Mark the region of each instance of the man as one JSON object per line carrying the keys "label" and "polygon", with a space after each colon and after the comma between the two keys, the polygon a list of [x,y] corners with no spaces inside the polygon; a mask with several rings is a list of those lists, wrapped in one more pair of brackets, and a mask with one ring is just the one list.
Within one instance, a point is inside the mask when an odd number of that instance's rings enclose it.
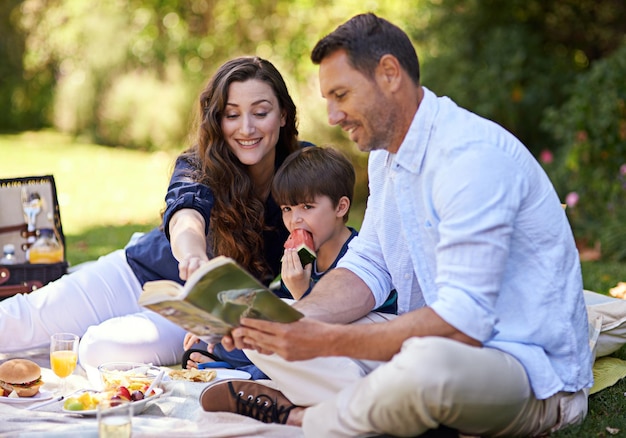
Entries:
{"label": "man", "polygon": [[[317,284],[310,296],[295,305],[307,316],[294,324],[282,324],[246,319],[224,343],[248,349],[249,357],[276,382],[282,392],[246,381],[219,382],[206,390],[200,399],[206,410],[230,410],[268,421],[302,425],[306,436],[362,436],[374,434],[413,436],[444,426],[469,435],[532,436],[582,421],[587,413],[587,392],[592,383],[592,364],[579,260],[570,227],[555,191],[543,170],[524,146],[503,128],[455,105],[449,98],[439,98],[420,84],[418,58],[406,33],[390,23],[370,13],[356,16],[317,43],[311,58],[319,67],[320,89],[327,102],[329,124],[341,126],[362,151],[371,151],[368,165],[370,193],[362,229],[339,264]],[[383,302],[392,286],[398,291],[399,316],[380,323],[345,324],[359,319]]]}

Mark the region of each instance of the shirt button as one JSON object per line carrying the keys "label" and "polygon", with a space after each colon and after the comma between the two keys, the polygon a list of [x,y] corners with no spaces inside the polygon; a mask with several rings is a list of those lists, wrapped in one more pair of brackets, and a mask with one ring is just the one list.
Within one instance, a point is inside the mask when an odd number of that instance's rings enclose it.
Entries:
{"label": "shirt button", "polygon": [[406,280],[410,279],[410,274],[405,274],[404,277],[405,281]]}

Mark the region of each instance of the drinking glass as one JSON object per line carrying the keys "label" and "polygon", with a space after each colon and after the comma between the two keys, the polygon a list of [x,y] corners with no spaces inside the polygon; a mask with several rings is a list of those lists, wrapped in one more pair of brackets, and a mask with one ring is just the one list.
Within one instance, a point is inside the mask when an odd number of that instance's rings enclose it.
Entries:
{"label": "drinking glass", "polygon": [[[28,231],[27,244],[29,248],[35,241],[36,221],[37,215],[42,211],[43,201],[38,192],[29,192],[26,187],[22,187],[21,196],[22,205],[25,221],[27,225],[27,233]],[[28,251],[27,253],[27,261],[28,259]]]}
{"label": "drinking glass", "polygon": [[104,399],[99,402],[97,407],[98,433],[99,438],[126,438],[131,437],[133,408],[131,402],[126,400],[114,400]]}
{"label": "drinking glass", "polygon": [[50,361],[52,370],[60,379],[60,394],[64,395],[66,391],[66,378],[74,372],[77,363],[79,339],[77,335],[70,333],[59,333],[51,335],[50,352]]}
{"label": "drinking glass", "polygon": [[40,196],[38,192],[29,192],[24,186],[21,192],[21,197],[23,209],[24,217],[27,224],[27,231],[35,231],[36,227],[36,217],[41,211],[43,205],[43,201]]}

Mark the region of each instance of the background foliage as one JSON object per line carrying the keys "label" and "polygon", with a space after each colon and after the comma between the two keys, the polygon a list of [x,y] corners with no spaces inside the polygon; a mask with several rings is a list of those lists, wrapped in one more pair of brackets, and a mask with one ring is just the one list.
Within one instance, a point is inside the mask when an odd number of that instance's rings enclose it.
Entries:
{"label": "background foliage", "polygon": [[[105,2],[87,2],[83,0],[5,0],[0,3],[0,102],[0,131],[16,131],[49,127],[86,141],[146,151],[179,151],[187,145],[197,94],[216,67],[231,56],[253,53],[273,61],[285,76],[299,110],[301,137],[319,144],[333,143],[351,153],[356,150],[338,129],[327,126],[325,108],[317,87],[317,69],[309,60],[310,49],[319,38],[356,13],[373,11],[399,25],[413,38],[421,59],[423,83],[440,95],[447,95],[472,111],[497,121],[518,136],[544,164],[563,199],[572,192],[579,196],[576,205],[570,205],[569,214],[577,238],[588,246],[600,241],[603,252],[617,261],[626,257],[616,242],[623,238],[624,158],[625,153],[624,70],[626,23],[626,2],[619,0],[378,0],[332,2],[328,0],[112,0]],[[353,154],[358,176],[356,200],[366,197],[366,154]]]}
{"label": "background foliage", "polygon": [[[337,128],[329,128],[317,83],[317,68],[309,62],[309,52],[316,41],[355,13],[373,11],[401,26],[412,36],[421,59],[423,83],[438,94],[450,96],[462,106],[498,122],[517,135],[545,166],[563,200],[568,202],[568,216],[580,245],[600,246],[605,260],[582,262],[584,287],[603,293],[623,279],[625,254],[626,126],[625,100],[626,70],[626,2],[620,0],[246,0],[0,0],[0,132],[0,177],[53,173],[57,181],[70,260],[74,265],[122,247],[133,231],[145,231],[156,225],[173,156],[187,145],[195,97],[215,68],[230,57],[251,53],[270,59],[283,72],[298,107],[302,137],[318,144],[333,143],[351,153],[356,151]],[[623,403],[626,380],[590,398],[589,415],[583,425],[554,434],[563,437],[624,435]],[[355,208],[361,207],[366,194],[365,154],[353,153],[358,179]],[[14,133],[48,127],[65,135],[46,131]],[[626,360],[624,348],[616,356]]]}
{"label": "background foliage", "polygon": [[564,195],[563,199],[570,200],[569,216],[574,224],[576,234],[600,242],[603,254],[616,260],[626,260],[626,210],[626,44],[612,54],[594,64],[587,74],[579,76],[569,87],[568,99],[561,107],[547,109],[544,125],[553,135],[560,146],[558,158],[553,165],[552,174],[558,190]]}

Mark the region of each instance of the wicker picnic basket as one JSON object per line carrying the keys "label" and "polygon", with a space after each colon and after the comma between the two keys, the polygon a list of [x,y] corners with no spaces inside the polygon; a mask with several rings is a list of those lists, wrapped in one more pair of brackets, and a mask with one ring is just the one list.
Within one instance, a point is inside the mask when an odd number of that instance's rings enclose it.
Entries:
{"label": "wicker picnic basket", "polygon": [[[53,175],[44,175],[5,179],[0,179],[0,254],[5,244],[13,244],[15,251],[15,264],[0,264],[0,299],[20,293],[28,293],[50,282],[59,278],[67,272],[68,265],[65,252],[65,237],[63,232],[55,182]],[[45,264],[31,264],[26,259],[26,252],[38,235],[40,229],[52,229],[63,248],[63,258],[61,262]],[[38,207],[35,213],[28,217],[23,208],[23,201],[24,196],[36,199]]]}

